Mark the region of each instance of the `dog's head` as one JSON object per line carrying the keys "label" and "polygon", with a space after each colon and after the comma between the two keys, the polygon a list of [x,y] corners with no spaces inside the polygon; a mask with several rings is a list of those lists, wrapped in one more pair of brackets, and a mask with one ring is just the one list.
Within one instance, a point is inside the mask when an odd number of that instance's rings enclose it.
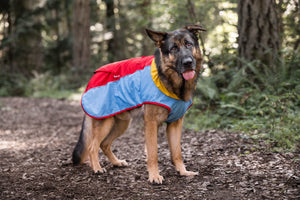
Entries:
{"label": "dog's head", "polygon": [[199,50],[198,35],[199,31],[207,31],[203,27],[196,25],[189,25],[180,29],[170,32],[153,31],[153,30],[146,29],[148,36],[154,41],[156,46],[160,49],[160,56],[161,62],[168,66],[172,69],[176,71],[184,80],[189,80],[194,78],[195,73],[197,65],[201,64],[196,62],[201,62],[202,60],[200,49]]}

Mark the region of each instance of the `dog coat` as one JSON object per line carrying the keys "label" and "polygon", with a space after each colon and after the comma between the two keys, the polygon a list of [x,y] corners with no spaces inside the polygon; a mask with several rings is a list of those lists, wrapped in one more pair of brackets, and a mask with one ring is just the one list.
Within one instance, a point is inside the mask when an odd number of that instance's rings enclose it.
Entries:
{"label": "dog coat", "polygon": [[154,60],[154,56],[148,56],[146,57],[141,57],[113,63],[104,66],[97,69],[88,84],[85,91],[82,96],[81,103],[83,109],[86,114],[92,118],[101,119],[116,115],[122,112],[136,108],[145,104],[153,104],[162,106],[168,109],[169,113],[166,122],[172,122],[181,118],[192,104],[192,100],[188,101],[181,101],[175,94],[168,91],[159,79],[156,65]]}

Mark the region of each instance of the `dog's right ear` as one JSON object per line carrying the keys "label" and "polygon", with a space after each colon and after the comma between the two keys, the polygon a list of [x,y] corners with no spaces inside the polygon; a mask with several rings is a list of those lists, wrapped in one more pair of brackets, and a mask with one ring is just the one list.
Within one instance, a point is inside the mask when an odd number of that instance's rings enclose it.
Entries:
{"label": "dog's right ear", "polygon": [[165,38],[166,38],[167,34],[166,32],[156,31],[151,30],[149,29],[145,29],[145,30],[147,34],[155,43],[155,44],[157,47],[161,47],[161,45],[162,45]]}

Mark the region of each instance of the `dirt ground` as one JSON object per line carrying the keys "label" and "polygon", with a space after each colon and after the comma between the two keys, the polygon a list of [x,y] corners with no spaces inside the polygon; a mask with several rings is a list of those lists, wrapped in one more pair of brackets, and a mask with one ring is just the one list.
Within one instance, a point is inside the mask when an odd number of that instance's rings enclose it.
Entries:
{"label": "dirt ground", "polygon": [[125,168],[117,168],[112,166],[100,151],[100,161],[107,170],[105,174],[94,174],[89,166],[85,164],[74,167],[71,162],[71,155],[78,138],[83,116],[79,102],[62,100],[21,98],[0,98],[0,153],[1,157],[0,168],[0,199],[300,199],[300,169],[299,152],[289,153],[272,153],[268,151],[264,141],[254,141],[241,134],[212,130],[204,132],[197,132],[189,130],[183,130],[182,142],[183,156],[188,170],[198,171],[200,175],[193,177],[182,177],[178,175],[170,161],[167,141],[164,132],[165,126],[161,127],[158,140],[159,146],[159,168],[166,181],[161,185],[152,185],[148,183],[144,151],[143,120],[134,120],[125,134],[114,142],[113,150],[120,159],[126,159],[129,165]]}

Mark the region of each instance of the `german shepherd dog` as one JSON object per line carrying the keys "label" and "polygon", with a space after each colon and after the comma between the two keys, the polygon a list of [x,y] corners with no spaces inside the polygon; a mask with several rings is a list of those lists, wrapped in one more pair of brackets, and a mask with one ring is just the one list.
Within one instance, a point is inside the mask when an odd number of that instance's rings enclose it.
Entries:
{"label": "german shepherd dog", "polygon": [[[182,102],[191,101],[198,77],[201,69],[202,57],[198,41],[198,33],[206,30],[199,25],[188,25],[180,29],[170,32],[155,31],[146,29],[146,33],[155,43],[157,49],[155,53],[155,61],[159,79],[168,91],[174,93]],[[133,115],[133,110],[127,110],[118,114],[102,119],[96,119],[87,115],[85,115],[79,140],[73,152],[73,164],[83,163],[89,158],[92,169],[96,173],[103,173],[107,171],[100,166],[98,158],[99,146],[114,166],[127,166],[127,161],[118,159],[111,150],[111,144],[115,139],[123,134],[128,127]],[[163,106],[145,103],[144,108],[145,142],[145,148],[147,156],[147,167],[149,175],[149,181],[154,184],[162,184],[164,178],[159,174],[158,163],[158,159],[157,136],[158,128],[168,117],[170,111]],[[183,120],[183,116],[172,122],[167,122],[166,132],[170,149],[172,161],[180,175],[187,176],[193,176],[198,174],[197,172],[187,171],[181,157],[181,132]]]}

